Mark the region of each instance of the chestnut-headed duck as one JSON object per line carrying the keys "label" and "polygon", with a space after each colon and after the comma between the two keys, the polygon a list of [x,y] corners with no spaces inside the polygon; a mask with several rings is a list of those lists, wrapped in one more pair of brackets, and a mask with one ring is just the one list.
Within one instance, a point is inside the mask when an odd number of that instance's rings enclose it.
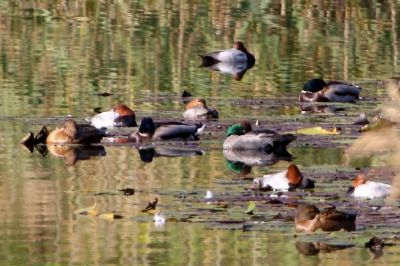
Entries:
{"label": "chestnut-headed duck", "polygon": [[304,84],[303,89],[299,97],[299,102],[339,102],[352,103],[359,99],[361,88],[357,86],[346,83],[341,82],[333,81],[327,83],[323,80],[318,78],[309,80],[308,82]]}
{"label": "chestnut-headed duck", "polygon": [[235,64],[246,64],[247,69],[253,66],[255,62],[255,58],[252,54],[248,52],[243,43],[239,41],[234,42],[234,47],[226,50],[222,50],[201,55],[200,56],[202,59],[202,64],[201,66],[205,67],[209,67],[222,62],[223,63],[234,65]]}
{"label": "chestnut-headed duck", "polygon": [[109,111],[100,113],[91,118],[91,124],[97,128],[101,128],[103,127],[107,128],[112,127],[136,127],[137,125],[135,118],[135,114],[134,111],[124,104],[118,104]]}
{"label": "chestnut-headed duck", "polygon": [[388,196],[391,192],[391,185],[386,184],[377,182],[369,181],[367,179],[365,175],[362,174],[357,176],[354,180],[352,180],[351,186],[347,192],[349,194],[355,197],[372,199],[373,198],[380,198]]}
{"label": "chestnut-headed duck", "polygon": [[98,129],[90,125],[83,124],[79,126],[74,120],[70,119],[65,121],[64,125],[60,127],[55,128],[54,130],[49,133],[46,139],[46,143],[61,144],[85,144],[96,143],[100,142],[105,135],[104,130]]}
{"label": "chestnut-headed duck", "polygon": [[129,139],[134,141],[138,143],[154,140],[198,140],[198,136],[204,129],[206,125],[196,124],[186,124],[178,122],[159,123],[155,123],[152,118],[148,117],[144,117],[141,121],[140,125],[137,131],[136,131],[130,135]]}
{"label": "chestnut-headed duck", "polygon": [[337,210],[334,206],[324,209],[320,211],[316,206],[309,204],[303,204],[298,206],[296,211],[295,218],[295,226],[297,231],[313,232],[319,229],[326,231],[336,231],[340,230],[353,231],[355,230],[355,226],[356,214],[342,212]]}
{"label": "chestnut-headed duck", "polygon": [[208,107],[204,99],[200,98],[199,98],[191,100],[186,106],[186,109],[183,114],[184,119],[189,120],[198,120],[213,119],[217,119],[218,117],[218,113],[216,109]]}
{"label": "chestnut-headed duck", "polygon": [[252,131],[252,127],[248,121],[244,121],[240,123],[232,125],[228,128],[226,133],[227,137],[224,141],[223,146],[223,150],[261,150],[270,153],[280,154],[287,155],[286,147],[289,143],[295,139],[295,135],[289,134],[280,135],[275,132],[270,130],[266,130],[258,132]]}
{"label": "chestnut-headed duck", "polygon": [[264,175],[263,177],[254,179],[253,184],[256,188],[263,189],[282,190],[286,191],[296,189],[296,188],[305,189],[314,188],[315,181],[304,177],[298,168],[295,164],[290,164],[286,170],[274,174],[268,175]]}

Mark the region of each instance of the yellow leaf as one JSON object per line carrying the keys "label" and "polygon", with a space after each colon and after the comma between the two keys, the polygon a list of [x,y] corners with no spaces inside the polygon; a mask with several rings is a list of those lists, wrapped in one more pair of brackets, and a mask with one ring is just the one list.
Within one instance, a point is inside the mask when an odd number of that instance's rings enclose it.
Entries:
{"label": "yellow leaf", "polygon": [[101,213],[98,217],[105,220],[112,221],[114,220],[114,214],[112,213],[103,213],[102,215]]}
{"label": "yellow leaf", "polygon": [[328,129],[325,129],[321,127],[312,127],[308,128],[302,128],[295,131],[295,133],[299,134],[308,135],[335,135],[340,134],[340,130],[336,129],[338,128],[333,128],[332,130]]}

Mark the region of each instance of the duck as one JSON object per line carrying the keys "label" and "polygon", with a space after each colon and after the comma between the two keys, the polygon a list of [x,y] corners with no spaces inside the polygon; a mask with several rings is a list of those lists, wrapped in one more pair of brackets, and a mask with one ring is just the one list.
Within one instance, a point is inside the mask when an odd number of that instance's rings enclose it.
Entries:
{"label": "duck", "polygon": [[295,227],[297,231],[314,232],[319,229],[326,231],[337,231],[341,230],[350,231],[355,231],[355,226],[356,214],[343,212],[336,210],[335,206],[328,207],[320,211],[316,206],[309,204],[302,204],[297,207],[295,217]]}
{"label": "duck", "polygon": [[265,175],[260,178],[256,178],[253,180],[253,184],[256,188],[263,189],[281,190],[285,191],[292,190],[297,188],[304,189],[314,188],[315,181],[304,177],[303,176],[298,167],[294,164],[290,164],[286,170],[273,174],[269,175]]}
{"label": "duck", "polygon": [[228,65],[246,64],[247,69],[252,67],[255,63],[255,58],[252,54],[248,52],[244,45],[241,41],[235,41],[233,48],[213,52],[201,55],[200,56],[202,59],[202,67],[210,67],[219,63],[230,64]]}
{"label": "duck", "polygon": [[98,129],[93,126],[84,124],[77,124],[73,119],[67,119],[61,127],[57,127],[49,133],[46,139],[46,143],[55,144],[82,144],[99,143],[105,135],[105,131],[101,129]]}
{"label": "duck", "polygon": [[268,153],[274,153],[280,155],[287,155],[286,146],[296,138],[293,134],[288,134],[280,135],[274,131],[268,130],[264,130],[259,132],[253,131],[251,126],[248,121],[242,121],[241,123],[235,124],[228,128],[226,134],[227,136],[223,143],[223,150],[260,150],[264,151]]}
{"label": "duck", "polygon": [[392,186],[388,184],[370,181],[368,181],[365,175],[361,174],[360,173],[353,181],[352,179],[351,185],[348,190],[347,192],[348,194],[358,198],[366,198],[370,199],[377,198],[382,198],[388,196],[391,192],[391,190]]}
{"label": "duck", "polygon": [[300,92],[299,101],[302,102],[334,102],[353,103],[360,98],[361,87],[357,86],[346,83],[335,81],[333,81],[326,83],[323,79],[318,78],[307,81],[304,85],[301,94]]}
{"label": "duck", "polygon": [[207,105],[205,99],[201,98],[196,98],[187,103],[186,108],[186,109],[183,114],[183,116],[185,120],[198,120],[213,119],[217,119],[218,117],[218,113],[216,109],[207,107]]}
{"label": "duck", "polygon": [[109,111],[103,112],[96,115],[90,119],[91,125],[97,128],[101,128],[106,127],[104,128],[117,127],[136,127],[137,125],[134,111],[124,104],[118,104]]}
{"label": "duck", "polygon": [[139,143],[149,141],[172,140],[198,140],[198,136],[204,129],[206,125],[198,124],[186,124],[179,122],[155,123],[152,118],[148,117],[144,117],[141,121],[139,128],[129,136],[129,140]]}

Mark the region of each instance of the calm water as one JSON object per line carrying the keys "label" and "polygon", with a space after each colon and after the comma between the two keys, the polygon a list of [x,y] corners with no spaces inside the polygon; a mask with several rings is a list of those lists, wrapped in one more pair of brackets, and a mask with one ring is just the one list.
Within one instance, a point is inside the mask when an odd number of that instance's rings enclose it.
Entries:
{"label": "calm water", "polygon": [[[230,219],[242,221],[250,219],[243,213],[247,206],[247,201],[237,203],[222,211],[205,203],[202,199],[209,188],[222,197],[243,194],[252,182],[228,168],[220,147],[220,139],[201,141],[199,149],[206,151],[204,156],[176,157],[155,157],[151,163],[142,162],[136,148],[125,146],[104,146],[105,154],[76,162],[69,157],[42,156],[37,152],[30,154],[19,145],[20,138],[29,131],[37,131],[42,123],[55,124],[47,118],[71,116],[82,118],[93,115],[96,107],[107,110],[120,101],[132,106],[140,117],[147,115],[169,119],[180,118],[183,107],[177,97],[183,89],[205,98],[220,111],[222,124],[245,117],[272,124],[276,128],[286,124],[334,121],[344,122],[347,117],[327,118],[301,115],[295,103],[304,80],[317,76],[329,79],[347,80],[362,85],[366,101],[349,108],[350,116],[365,109],[372,113],[376,106],[376,100],[386,95],[379,81],[400,74],[399,59],[400,5],[397,1],[270,1],[197,1],[193,2],[119,1],[112,2],[92,1],[0,1],[0,147],[0,237],[0,264],[5,265],[127,265],[266,265],[337,265],[339,259],[344,265],[377,263],[392,266],[400,261],[398,246],[385,247],[384,255],[374,260],[374,255],[357,242],[356,247],[332,253],[321,253],[315,257],[307,257],[296,251],[293,221],[273,221],[259,230],[242,231],[242,224],[217,223]],[[200,53],[231,47],[234,40],[242,40],[257,59],[256,64],[239,82],[230,76],[200,68]],[[345,163],[343,144],[338,148],[304,146],[299,140],[290,149],[296,163],[307,173],[316,176],[315,171],[347,170],[352,168]],[[158,208],[170,218],[164,227],[156,227],[152,221],[152,215],[140,212],[155,197],[159,198]],[[116,213],[124,217],[113,221],[97,217],[78,215],[77,211],[91,206],[101,213]],[[248,178],[284,169],[288,162],[281,161],[272,166],[253,167]],[[345,183],[333,184],[328,182],[321,185],[321,191],[325,193],[344,189]],[[381,167],[383,163],[373,158],[360,163],[364,167]],[[135,188],[136,194],[125,198],[118,190],[127,187]],[[236,99],[248,100],[263,99],[262,104],[237,104]],[[355,238],[367,236],[369,231],[361,227]],[[114,93],[112,97],[100,97],[95,94],[103,92]],[[330,238],[329,234],[321,234],[323,238]],[[329,180],[323,174],[321,180]]]}

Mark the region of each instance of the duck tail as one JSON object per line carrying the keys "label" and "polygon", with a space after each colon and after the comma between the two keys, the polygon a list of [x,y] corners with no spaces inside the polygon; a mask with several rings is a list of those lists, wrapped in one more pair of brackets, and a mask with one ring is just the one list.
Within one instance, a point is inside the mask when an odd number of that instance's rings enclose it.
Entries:
{"label": "duck tail", "polygon": [[207,55],[198,55],[200,56],[202,60],[202,65],[201,63],[200,67],[209,67],[214,65],[220,62],[219,60],[211,56]]}
{"label": "duck tail", "polygon": [[282,135],[277,135],[273,141],[274,153],[278,155],[285,155],[289,154],[286,148],[289,143],[296,139],[296,136],[292,134],[286,134]]}
{"label": "duck tail", "polygon": [[205,128],[205,124],[200,124],[198,128],[197,129],[196,133],[194,134],[197,136],[201,134],[204,130]]}

